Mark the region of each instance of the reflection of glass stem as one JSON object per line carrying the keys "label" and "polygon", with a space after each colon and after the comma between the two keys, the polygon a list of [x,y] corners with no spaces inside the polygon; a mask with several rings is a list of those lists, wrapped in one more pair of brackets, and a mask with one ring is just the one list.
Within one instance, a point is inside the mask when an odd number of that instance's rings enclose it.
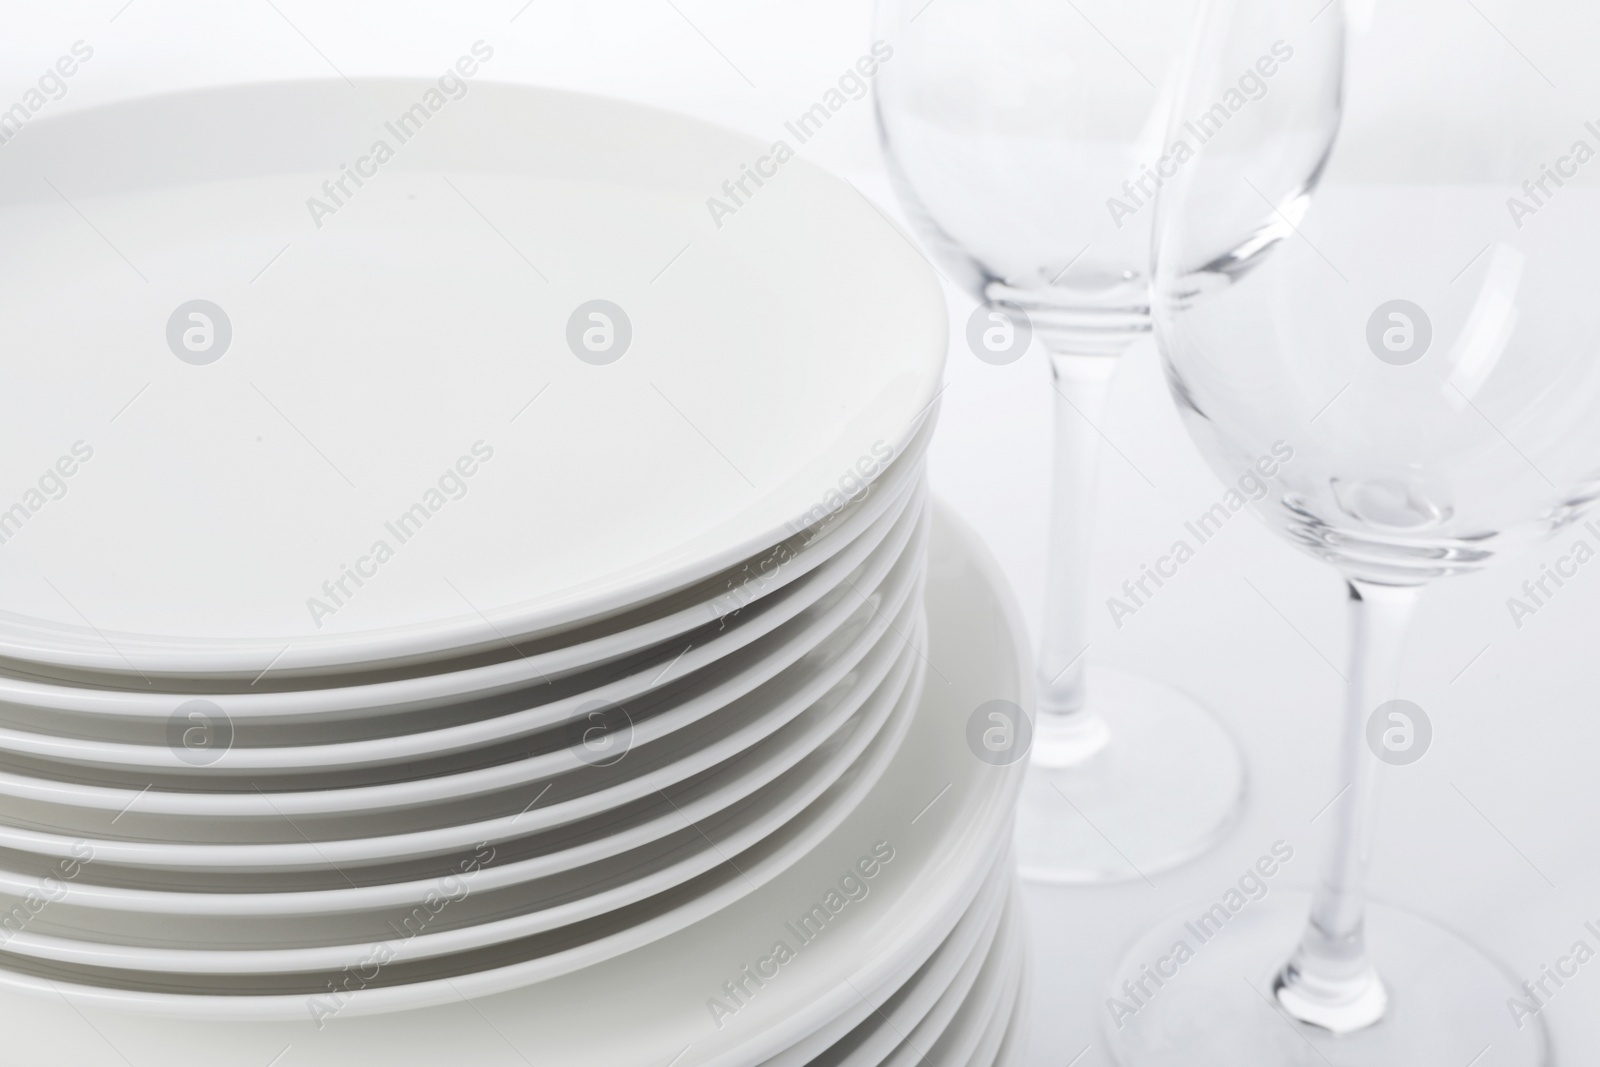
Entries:
{"label": "reflection of glass stem", "polygon": [[1117,357],[1102,355],[1051,354],[1052,385],[1055,393],[1053,476],[1042,637],[1039,658],[1039,710],[1032,750],[1033,762],[1046,767],[1069,767],[1081,764],[1105,747],[1110,738],[1103,720],[1085,709],[1084,657],[1088,644],[1088,578],[1094,511],[1096,461],[1099,450],[1098,424]]}
{"label": "reflection of glass stem", "polygon": [[1367,719],[1377,707],[1397,695],[1403,639],[1420,590],[1414,586],[1389,586],[1353,580],[1349,583],[1352,639],[1350,676],[1347,685],[1342,781],[1348,784],[1336,803],[1333,853],[1315,897],[1307,928],[1297,949],[1274,982],[1277,999],[1292,1017],[1337,1033],[1349,1033],[1377,1023],[1386,1013],[1387,995],[1383,982],[1368,959],[1364,941],[1364,883],[1375,803],[1376,757],[1367,748]]}

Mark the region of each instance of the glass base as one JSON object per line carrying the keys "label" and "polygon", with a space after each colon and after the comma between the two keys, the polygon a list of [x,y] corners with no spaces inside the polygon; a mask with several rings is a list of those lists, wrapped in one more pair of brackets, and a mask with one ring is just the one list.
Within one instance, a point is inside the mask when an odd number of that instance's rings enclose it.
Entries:
{"label": "glass base", "polygon": [[1510,974],[1475,946],[1410,911],[1378,904],[1369,905],[1366,917],[1367,949],[1389,995],[1385,1016],[1372,1027],[1341,1035],[1293,1020],[1273,997],[1273,979],[1296,947],[1309,915],[1310,894],[1272,887],[1269,879],[1252,882],[1257,901],[1238,891],[1193,906],[1140,939],[1115,972],[1102,1018],[1116,1062],[1124,1067],[1232,1067],[1261,1064],[1276,1067],[1415,1067],[1426,1064],[1490,1067],[1544,1067],[1549,1059],[1543,1022],[1530,1013],[1515,1019],[1508,1005],[1513,999],[1532,1005]]}
{"label": "glass base", "polygon": [[[1227,730],[1195,700],[1171,687],[1109,667],[1089,663],[1086,668],[1087,708],[1064,722],[1042,711],[1037,717],[1028,768],[1017,810],[1016,835],[1019,874],[1028,881],[1061,884],[1102,883],[1137,879],[1178,865],[1208,850],[1231,828],[1242,810],[1246,779],[1243,756]],[[1063,753],[1083,752],[1086,758],[1074,765]]]}

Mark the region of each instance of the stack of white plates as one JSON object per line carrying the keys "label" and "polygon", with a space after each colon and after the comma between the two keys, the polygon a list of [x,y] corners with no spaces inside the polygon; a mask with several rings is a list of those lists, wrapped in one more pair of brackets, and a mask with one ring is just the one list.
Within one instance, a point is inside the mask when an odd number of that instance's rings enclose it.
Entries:
{"label": "stack of white plates", "polygon": [[[764,150],[735,136],[625,105],[470,80],[447,83],[376,81],[257,85],[92,109],[30,124],[0,181],[0,345],[39,356],[0,368],[0,493],[0,632],[0,990],[0,1015],[30,1033],[38,993],[111,1014],[176,1065],[223,1018],[241,1045],[308,1029],[331,1057],[343,1031],[405,1063],[404,1020],[469,1000],[481,1018],[509,997],[575,1060],[637,1062],[623,1034],[580,1034],[575,1002],[599,980],[632,1004],[634,1039],[683,1026],[676,989],[719,937],[742,937],[841,846],[856,850],[814,911],[795,910],[790,961],[762,946],[701,997],[692,1022],[714,1027],[692,1062],[950,1063],[988,1066],[1008,1053],[1020,965],[1003,843],[1016,775],[965,752],[967,714],[988,699],[1022,700],[1016,626],[974,544],[931,510],[923,472],[945,343],[939,290],[911,247],[848,187],[794,160],[720,216],[705,203]],[[757,995],[819,966],[858,996]],[[944,767],[944,787],[905,795],[920,771]],[[129,1012],[164,1014],[184,1024],[140,1031]],[[915,800],[907,831],[880,821]],[[871,902],[898,893],[910,904],[899,915]],[[797,1009],[755,1025],[765,1003]]]}

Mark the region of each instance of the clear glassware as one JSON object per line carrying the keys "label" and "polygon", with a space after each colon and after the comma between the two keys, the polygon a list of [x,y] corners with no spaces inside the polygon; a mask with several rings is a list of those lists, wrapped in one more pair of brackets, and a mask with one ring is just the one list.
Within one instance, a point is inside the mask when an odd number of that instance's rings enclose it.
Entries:
{"label": "clear glassware", "polygon": [[1172,80],[1192,19],[1195,0],[879,0],[876,31],[894,50],[875,78],[877,119],[896,192],[948,277],[982,301],[965,332],[973,356],[995,364],[1015,360],[1035,335],[1049,353],[1055,394],[1055,448],[1044,626],[1039,656],[1039,703],[1016,831],[1022,876],[1054,882],[1098,882],[1137,878],[1177,864],[1208,848],[1232,825],[1243,803],[1245,768],[1237,746],[1217,721],[1187,695],[1150,680],[1099,665],[1089,653],[1088,578],[1101,412],[1117,357],[1149,330],[1148,265],[1153,202]]}
{"label": "clear glassware", "polygon": [[1169,139],[1191,147],[1158,201],[1153,315],[1169,381],[1191,433],[1215,469],[1233,475],[1268,454],[1257,511],[1274,527],[1347,578],[1353,629],[1341,778],[1350,784],[1327,813],[1329,860],[1313,897],[1278,892],[1225,909],[1196,932],[1192,910],[1146,937],[1126,959],[1113,984],[1107,1032],[1122,1064],[1150,1067],[1259,1063],[1378,1066],[1475,1062],[1522,1066],[1548,1062],[1539,989],[1521,984],[1479,948],[1408,909],[1364,904],[1363,882],[1378,782],[1426,741],[1426,713],[1396,701],[1405,626],[1422,586],[1436,577],[1467,572],[1576,520],[1594,500],[1600,469],[1600,263],[1592,247],[1600,217],[1600,80],[1581,44],[1600,32],[1600,10],[1568,2],[1463,5],[1443,0],[1218,0],[1199,28]]}

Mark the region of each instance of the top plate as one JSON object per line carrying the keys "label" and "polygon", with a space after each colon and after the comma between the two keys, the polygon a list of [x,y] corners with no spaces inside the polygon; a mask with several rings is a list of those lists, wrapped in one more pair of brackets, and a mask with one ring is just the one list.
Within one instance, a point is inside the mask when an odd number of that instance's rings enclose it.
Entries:
{"label": "top plate", "polygon": [[571,94],[458,79],[459,99],[429,81],[375,80],[277,83],[150,98],[37,121],[7,146],[0,201],[0,547],[0,657],[116,674],[241,676],[426,661],[609,615],[752,556],[825,513],[891,461],[929,412],[941,373],[947,329],[938,284],[913,247],[848,185],[774,147],[649,109]]}

